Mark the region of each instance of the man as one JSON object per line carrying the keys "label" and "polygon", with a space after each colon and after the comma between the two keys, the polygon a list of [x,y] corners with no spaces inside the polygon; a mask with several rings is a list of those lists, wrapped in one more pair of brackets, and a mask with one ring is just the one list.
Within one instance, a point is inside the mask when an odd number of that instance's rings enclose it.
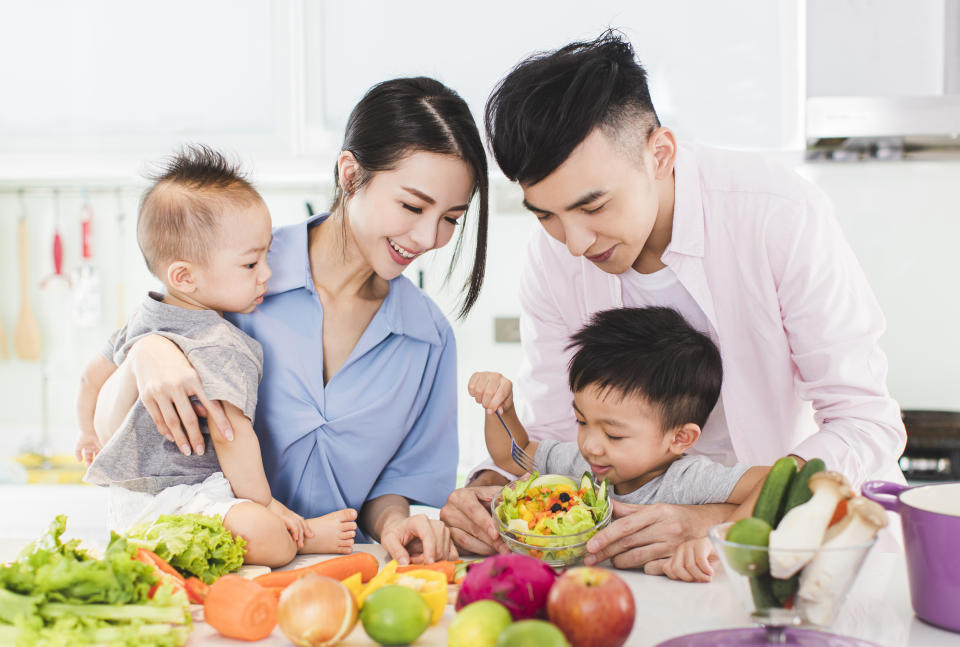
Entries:
{"label": "man", "polygon": [[[673,307],[721,348],[725,377],[720,401],[705,424],[698,451],[724,463],[768,464],[788,453],[802,460],[819,457],[857,485],[870,478],[903,479],[896,464],[906,438],[899,411],[885,386],[887,362],[877,343],[885,324],[879,306],[822,193],[792,173],[755,156],[678,145],[673,131],[661,125],[649,96],[645,73],[628,42],[612,31],[594,40],[528,58],[503,79],[486,104],[486,130],[494,155],[505,175],[522,186],[525,205],[543,225],[531,239],[520,285],[523,362],[517,381],[518,415],[533,437],[572,440],[577,435],[565,378],[568,338],[596,312],[613,307],[655,305]],[[588,564],[612,557],[614,565],[657,573],[678,542],[705,534],[706,528],[726,516],[722,506],[630,506],[614,503],[615,523],[590,540]],[[465,488],[454,492],[440,513],[460,547],[480,553],[504,549],[483,504],[504,478],[485,468]]]}

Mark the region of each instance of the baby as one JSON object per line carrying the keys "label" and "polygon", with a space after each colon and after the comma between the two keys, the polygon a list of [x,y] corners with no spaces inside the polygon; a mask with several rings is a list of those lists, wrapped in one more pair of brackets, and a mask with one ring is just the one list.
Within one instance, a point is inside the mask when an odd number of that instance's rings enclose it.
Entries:
{"label": "baby", "polygon": [[[222,312],[250,313],[262,302],[271,273],[266,258],[272,239],[270,214],[258,192],[222,155],[205,147],[191,147],[174,157],[143,196],[138,216],[137,239],[149,270],[164,284],[164,293],[150,292],[125,326],[113,335],[102,355],[85,368],[78,405],[81,431],[75,452],[90,465],[84,480],[110,488],[110,524],[118,531],[163,514],[196,513],[222,516],[226,529],[247,541],[246,563],[274,566],[286,564],[298,553],[349,553],[352,549],[356,512],[348,508],[306,521],[273,498],[263,468],[259,444],[252,425],[263,361],[261,345],[223,318]],[[96,395],[105,379],[121,364],[133,345],[146,335],[161,335],[179,346],[199,376],[208,397],[221,402],[235,436],[231,440],[203,425],[206,453],[179,449],[161,436],[137,393],[125,394],[133,404],[122,421],[104,421],[93,415]]]}
{"label": "baby", "polygon": [[[513,407],[511,382],[498,373],[475,373],[468,382],[468,392],[486,409],[485,436],[489,453],[498,467],[517,476],[526,471],[511,458],[511,441],[493,413],[499,411],[522,449],[533,457],[538,472],[563,474],[578,479],[586,471],[591,471],[598,482],[609,478],[615,500],[633,504],[671,503],[680,504],[739,503],[730,519],[749,516],[768,468],[742,465],[725,466],[702,456],[688,455],[718,399],[723,376],[720,352],[709,338],[692,328],[679,313],[667,307],[618,308],[598,313],[590,323],[573,336],[569,348],[575,351],[569,366],[569,383],[578,430],[577,442],[530,441]],[[694,540],[680,546],[666,572],[678,579],[709,580],[712,573],[709,542]]]}

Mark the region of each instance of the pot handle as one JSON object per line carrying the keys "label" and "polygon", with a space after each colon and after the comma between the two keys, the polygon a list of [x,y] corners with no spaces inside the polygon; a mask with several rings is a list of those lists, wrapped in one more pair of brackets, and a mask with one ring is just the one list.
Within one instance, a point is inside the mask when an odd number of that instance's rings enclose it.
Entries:
{"label": "pot handle", "polygon": [[900,506],[899,495],[904,491],[910,489],[910,486],[879,480],[873,480],[863,484],[861,488],[861,492],[864,497],[878,503],[889,511],[898,512]]}

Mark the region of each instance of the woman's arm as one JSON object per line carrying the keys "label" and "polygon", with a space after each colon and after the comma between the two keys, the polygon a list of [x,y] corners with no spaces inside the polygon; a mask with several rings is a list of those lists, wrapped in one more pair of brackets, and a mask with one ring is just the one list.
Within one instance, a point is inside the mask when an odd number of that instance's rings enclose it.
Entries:
{"label": "woman's arm", "polygon": [[188,456],[192,451],[202,452],[204,447],[196,413],[190,399],[194,395],[205,410],[209,419],[231,441],[233,437],[233,431],[219,402],[209,400],[204,392],[199,377],[178,346],[168,339],[159,335],[148,335],[134,344],[120,368],[103,387],[109,391],[105,394],[102,389],[97,404],[97,417],[107,421],[114,419],[123,409],[125,398],[129,400],[129,392],[137,393],[161,435],[175,443]]}
{"label": "woman's arm", "polygon": [[359,519],[361,527],[368,535],[378,540],[388,553],[402,565],[412,563],[431,563],[437,560],[458,559],[458,554],[450,535],[450,529],[440,521],[430,519],[422,514],[409,516],[409,501],[404,497],[394,494],[386,494],[367,501],[361,509]]}

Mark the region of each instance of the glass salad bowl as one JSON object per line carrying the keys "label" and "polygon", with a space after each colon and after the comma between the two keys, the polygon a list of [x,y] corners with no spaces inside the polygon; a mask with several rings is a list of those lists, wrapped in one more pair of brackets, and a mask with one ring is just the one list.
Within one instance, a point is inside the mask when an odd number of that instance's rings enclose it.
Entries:
{"label": "glass salad bowl", "polygon": [[[564,476],[548,475],[539,477],[535,474],[528,479],[509,483],[491,500],[491,513],[497,521],[499,534],[511,551],[537,558],[552,566],[568,566],[581,562],[587,551],[586,546],[589,539],[610,523],[612,516],[612,507],[609,503],[606,483],[596,489],[588,473],[581,480],[580,489],[572,479]],[[559,486],[562,492],[564,485],[574,492],[584,491],[583,486],[589,485],[589,495],[583,497],[584,501],[582,505],[592,515],[587,519],[581,519],[575,532],[563,533],[547,530],[540,532],[529,529],[529,522],[518,518],[511,519],[505,511],[504,494],[507,487],[513,490],[538,488],[551,495]],[[555,529],[561,529],[568,523],[553,524]]]}
{"label": "glass salad bowl", "polygon": [[[791,550],[747,545],[726,541],[727,532],[734,523],[729,522],[710,527],[709,536],[716,549],[731,586],[752,618],[766,631],[765,642],[782,643],[787,639],[785,633],[789,627],[803,627],[811,629],[826,629],[837,618],[849,590],[857,576],[876,537],[866,543],[813,550]],[[790,579],[775,579],[769,573],[770,560],[782,560],[788,556],[806,565]]]}

